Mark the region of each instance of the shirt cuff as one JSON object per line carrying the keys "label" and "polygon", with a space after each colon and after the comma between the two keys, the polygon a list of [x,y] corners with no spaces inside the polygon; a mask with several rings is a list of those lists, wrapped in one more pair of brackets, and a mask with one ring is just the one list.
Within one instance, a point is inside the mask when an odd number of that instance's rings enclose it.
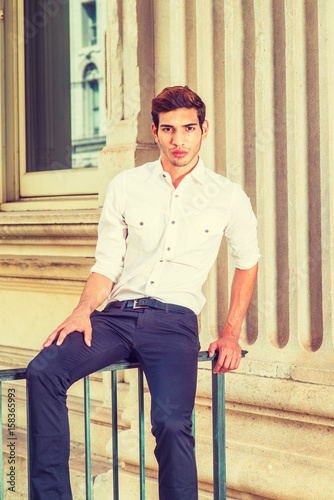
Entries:
{"label": "shirt cuff", "polygon": [[256,265],[261,257],[260,253],[258,256],[258,257],[253,259],[253,260],[245,262],[239,262],[236,260],[234,260],[234,264],[236,268],[242,270],[246,270],[250,269]]}
{"label": "shirt cuff", "polygon": [[103,267],[97,264],[93,265],[90,271],[92,273],[97,273],[107,277],[108,278],[114,283],[116,283],[118,280],[121,273],[121,272],[117,274],[104,269]]}

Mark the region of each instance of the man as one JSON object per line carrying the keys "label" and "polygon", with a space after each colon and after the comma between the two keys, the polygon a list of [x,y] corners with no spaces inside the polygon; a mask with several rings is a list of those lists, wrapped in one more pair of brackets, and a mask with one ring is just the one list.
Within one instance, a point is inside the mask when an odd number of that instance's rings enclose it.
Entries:
{"label": "man", "polygon": [[[163,90],[152,102],[152,132],[161,153],[160,159],[137,168],[124,171],[113,179],[109,186],[100,221],[95,263],[76,310],[45,340],[42,351],[28,366],[28,380],[32,447],[33,451],[31,477],[34,499],[72,499],[68,472],[69,438],[66,402],[66,391],[73,382],[120,359],[137,359],[144,369],[151,394],[152,405],[151,409],[152,431],[156,439],[155,453],[159,466],[159,500],[196,500],[198,496],[194,444],[191,432],[191,417],[195,396],[199,343],[196,317],[205,302],[201,289],[210,268],[215,261],[223,233],[228,240],[236,266],[232,287],[229,313],[221,335],[209,348],[210,357],[219,350],[219,356],[213,372],[222,373],[238,368],[241,357],[239,339],[242,322],[249,304],[256,278],[259,254],[256,235],[256,222],[249,200],[240,187],[205,167],[199,156],[200,144],[208,135],[208,123],[205,119],[205,106],[201,98],[187,87],[171,87]],[[95,310],[107,299],[107,305],[101,313]]]}

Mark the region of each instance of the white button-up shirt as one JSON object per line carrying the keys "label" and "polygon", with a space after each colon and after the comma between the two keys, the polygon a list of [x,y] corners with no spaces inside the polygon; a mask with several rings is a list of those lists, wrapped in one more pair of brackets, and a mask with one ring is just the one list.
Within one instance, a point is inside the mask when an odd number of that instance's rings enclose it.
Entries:
{"label": "white button-up shirt", "polygon": [[96,263],[90,270],[106,276],[116,283],[107,301],[134,299],[144,297],[151,297],[166,303],[178,304],[189,308],[198,314],[206,301],[200,290],[217,256],[222,237],[225,233],[236,268],[248,269],[254,266],[259,258],[256,228],[257,224],[249,199],[239,185],[206,168],[200,158],[196,167],[184,177],[176,189],[172,186],[171,176],[163,170],[160,160],[148,163],[136,168],[124,171],[116,176],[109,185],[99,224],[98,241],[96,251]]}

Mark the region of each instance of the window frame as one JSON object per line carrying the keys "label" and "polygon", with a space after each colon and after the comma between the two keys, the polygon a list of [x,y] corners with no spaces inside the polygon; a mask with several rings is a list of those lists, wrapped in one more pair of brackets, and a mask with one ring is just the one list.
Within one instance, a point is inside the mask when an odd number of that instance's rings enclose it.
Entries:
{"label": "window frame", "polygon": [[[82,196],[87,195],[91,199],[92,195],[96,196],[99,191],[98,167],[35,172],[26,172],[26,131],[25,102],[25,66],[24,21],[24,0],[4,0],[7,26],[3,29],[4,33],[1,40],[5,54],[4,63],[5,69],[9,64],[12,75],[13,90],[11,88],[9,100],[7,99],[8,91],[3,76],[0,82],[5,87],[6,95],[6,105],[0,101],[2,124],[7,122],[2,119],[12,113],[14,127],[0,131],[6,146],[1,156],[2,168],[2,189],[0,203],[24,201],[28,199],[35,198],[74,196],[79,196],[82,203]],[[13,45],[9,50],[12,54],[12,58],[9,58],[5,43]]]}

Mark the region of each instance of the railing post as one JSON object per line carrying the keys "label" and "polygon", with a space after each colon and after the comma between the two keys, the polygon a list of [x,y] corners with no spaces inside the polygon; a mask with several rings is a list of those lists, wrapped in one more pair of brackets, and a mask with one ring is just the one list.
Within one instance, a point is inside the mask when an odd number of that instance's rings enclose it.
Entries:
{"label": "railing post", "polygon": [[119,489],[118,466],[118,430],[117,407],[117,371],[113,369],[112,374],[112,434],[113,456],[113,494],[114,500],[119,500]]}
{"label": "railing post", "polygon": [[[196,402],[194,402],[194,407],[192,413],[192,435],[195,441],[195,436],[196,432],[195,427],[195,410]],[[196,451],[196,447],[194,444],[194,454]],[[196,444],[196,441],[195,442]]]}
{"label": "railing post", "polygon": [[90,397],[89,376],[84,377],[84,401],[85,423],[85,463],[86,485],[86,500],[91,500],[91,448],[90,425]]}
{"label": "railing post", "polygon": [[226,500],[226,455],[225,448],[226,444],[225,439],[225,383],[224,374],[212,374],[212,412],[213,434],[213,461],[214,483],[214,500]]}
{"label": "railing post", "polygon": [[0,500],[4,500],[4,488],[3,467],[3,447],[2,440],[3,442],[2,429],[2,383],[0,380],[0,450],[1,454],[0,459],[0,475],[1,473],[0,480]]}
{"label": "railing post", "polygon": [[138,370],[138,397],[139,419],[139,449],[140,471],[140,500],[145,500],[145,446],[145,437],[144,405],[143,375],[143,371],[140,367]]}

